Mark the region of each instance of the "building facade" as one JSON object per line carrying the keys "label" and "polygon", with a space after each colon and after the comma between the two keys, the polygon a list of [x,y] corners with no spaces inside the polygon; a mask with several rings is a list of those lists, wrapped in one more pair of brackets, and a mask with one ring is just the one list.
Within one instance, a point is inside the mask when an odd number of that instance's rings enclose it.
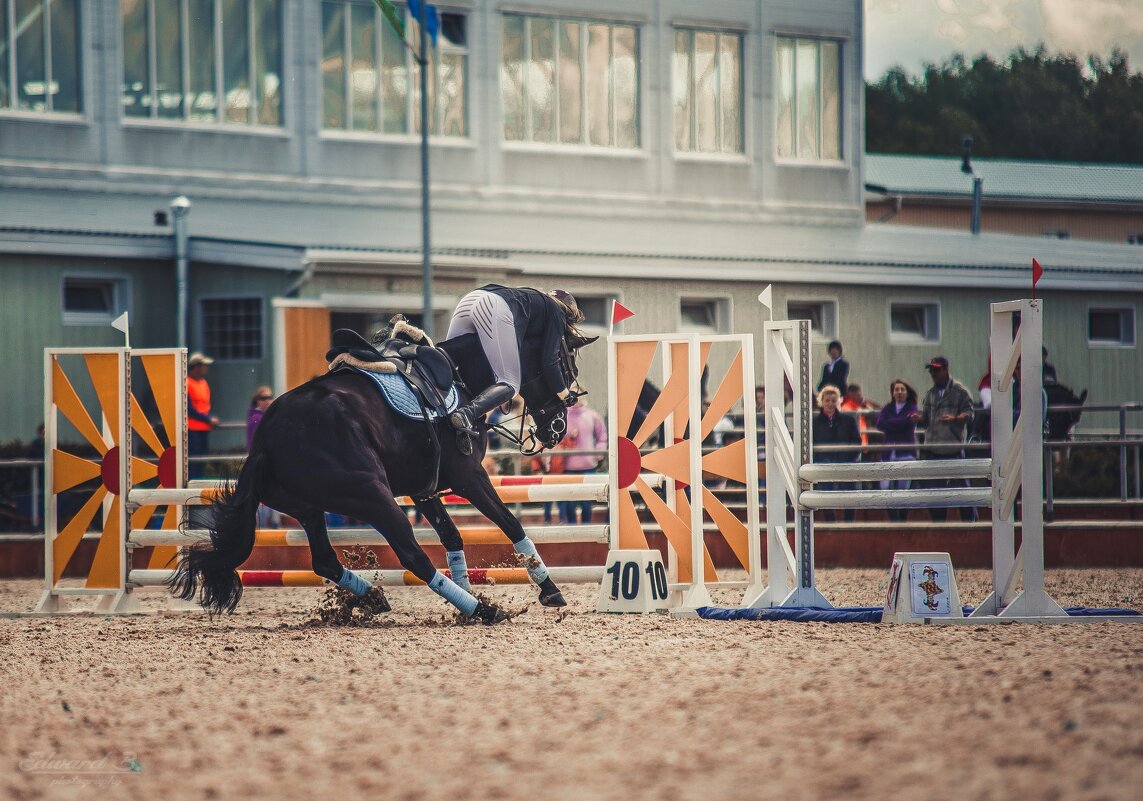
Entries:
{"label": "building facade", "polygon": [[[488,282],[564,288],[578,296],[595,329],[603,330],[611,298],[635,310],[623,331],[763,331],[759,290],[773,283],[776,316],[810,316],[821,341],[841,337],[871,398],[898,373],[921,382],[923,361],[943,351],[966,382],[985,369],[987,302],[1026,294],[1027,268],[1040,240],[864,225],[862,0],[714,0],[700,4],[669,0],[532,0],[521,2],[440,2],[439,36],[427,67],[432,188],[433,329],[442,334],[454,304],[467,291]],[[280,391],[320,371],[330,329],[347,326],[368,334],[398,311],[421,321],[420,65],[373,3],[347,0],[26,0],[0,22],[0,306],[1,350],[18,375],[4,387],[0,439],[29,438],[42,416],[40,351],[47,346],[114,345],[123,339],[108,323],[127,309],[135,346],[175,346],[185,316],[187,345],[217,358],[210,376],[220,417],[240,421],[254,387],[268,383]],[[1062,242],[1040,287],[1070,349],[1056,359],[1062,376],[1106,398],[1141,397],[1133,317],[1143,286],[1140,250]],[[583,377],[595,407],[603,411],[605,352],[583,353]],[[1090,306],[1109,318],[1094,344],[1083,332]],[[409,43],[416,44],[417,28],[402,8]],[[179,256],[187,261],[187,284],[179,286]]]}

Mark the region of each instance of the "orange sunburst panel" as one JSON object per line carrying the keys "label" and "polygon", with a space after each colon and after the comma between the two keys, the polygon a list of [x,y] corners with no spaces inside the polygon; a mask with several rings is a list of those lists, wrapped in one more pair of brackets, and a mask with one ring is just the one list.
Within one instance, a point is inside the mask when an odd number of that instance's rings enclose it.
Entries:
{"label": "orange sunburst panel", "polygon": [[[689,343],[678,342],[671,344],[671,364],[672,376],[679,375],[686,381],[689,377]],[[680,423],[676,425],[675,435],[681,438],[689,420],[689,392],[680,399],[674,410],[675,418]],[[712,345],[710,342],[700,343],[698,372],[701,376],[707,365]]]}
{"label": "orange sunburst panel", "polygon": [[141,358],[168,440],[172,446],[178,447],[179,443],[173,442],[172,432],[178,431],[177,418],[177,405],[183,402],[184,386],[180,386],[179,377],[179,360],[181,356],[177,354],[167,355],[146,355]]}
{"label": "orange sunburst panel", "polygon": [[685,440],[680,442],[641,456],[641,466],[650,471],[662,474],[678,482],[689,484],[691,480],[690,469],[691,463],[690,454],[691,446],[690,442]]}
{"label": "orange sunburst panel", "polygon": [[678,580],[685,583],[692,581],[693,572],[691,567],[690,548],[690,532],[689,517],[683,518],[670,509],[667,505],[643,479],[637,479],[634,485],[654,518],[678,556]]}
{"label": "orange sunburst panel", "polygon": [[132,394],[130,398],[132,428],[146,443],[153,453],[157,456],[163,453],[164,447],[159,439],[157,434],[144,414],[136,397]]}
{"label": "orange sunburst panel", "polygon": [[158,476],[158,467],[152,463],[133,456],[131,458],[131,476],[132,484],[136,485],[148,480],[152,479]]}
{"label": "orange sunburst panel", "polygon": [[615,374],[618,417],[618,431],[622,433],[627,431],[633,418],[637,403],[657,347],[657,342],[621,342],[616,344],[616,369]]}
{"label": "orange sunburst panel", "polygon": [[649,545],[629,490],[619,490],[618,497],[618,516],[619,528],[617,540],[619,549],[643,550],[649,549]]}
{"label": "orange sunburst panel", "polygon": [[99,429],[94,422],[59,363],[58,357],[53,357],[52,362],[53,377],[52,384],[52,400],[58,410],[101,455],[105,455],[109,449]]}
{"label": "orange sunburst panel", "polygon": [[52,449],[52,489],[53,493],[58,494],[101,475],[101,463],[75,456],[59,449]]}
{"label": "orange sunburst panel", "polygon": [[[681,406],[685,410],[689,397],[689,383],[686,369],[674,369],[668,378],[633,440],[637,446],[641,446],[659,426]],[[682,347],[683,364],[687,364],[685,354],[688,343],[672,343],[672,358],[676,358],[676,347]]]}
{"label": "orange sunburst panel", "polygon": [[52,543],[53,555],[53,584],[57,583],[76,550],[78,545],[101,506],[108,493],[105,488],[99,487],[63,529],[57,534]]}
{"label": "orange sunburst panel", "polygon": [[117,503],[111,506],[109,511],[105,517],[104,526],[88,576],[85,587],[97,589],[117,589],[123,587],[122,565],[121,561],[122,549],[120,530],[121,512],[121,504]]}
{"label": "orange sunburst panel", "polygon": [[746,440],[743,438],[722,447],[703,456],[701,462],[703,471],[736,481],[745,484],[747,480],[746,445]]}
{"label": "orange sunburst panel", "polygon": [[[689,498],[685,489],[675,488],[675,509],[689,522],[692,511]],[[712,558],[706,545],[704,534],[703,549],[704,573],[706,582],[718,582],[718,576]],[[690,552],[688,551],[687,561],[690,562]]]}
{"label": "orange sunburst panel", "polygon": [[702,489],[704,513],[708,514],[732,550],[742,567],[749,569],[749,543],[747,526],[712,493],[704,486]]}
{"label": "orange sunburst panel", "polygon": [[90,377],[104,415],[108,422],[114,444],[118,445],[120,423],[119,398],[118,398],[122,357],[118,354],[85,354],[84,357]]}
{"label": "orange sunburst panel", "polygon": [[722,419],[739,399],[743,397],[744,391],[742,371],[743,353],[740,349],[711,399],[709,408],[704,414],[701,423],[701,438],[705,439],[713,430],[718,421]]}

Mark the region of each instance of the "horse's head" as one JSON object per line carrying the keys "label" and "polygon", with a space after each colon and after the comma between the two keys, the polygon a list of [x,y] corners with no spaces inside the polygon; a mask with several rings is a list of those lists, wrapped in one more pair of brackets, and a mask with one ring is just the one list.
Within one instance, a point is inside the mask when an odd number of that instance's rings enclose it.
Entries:
{"label": "horse's head", "polygon": [[[1065,440],[1070,439],[1072,430],[1079,422],[1082,412],[1078,407],[1082,406],[1086,401],[1089,392],[1085,388],[1078,397],[1071,388],[1057,384],[1044,385],[1044,390],[1048,403],[1048,411],[1047,418],[1048,426],[1047,439],[1052,440]],[[1073,408],[1059,409],[1053,409],[1052,406],[1067,406]]]}
{"label": "horse's head", "polygon": [[567,430],[567,406],[574,404],[575,399],[587,393],[578,383],[578,352],[581,347],[596,341],[599,337],[586,337],[575,331],[568,331],[561,342],[560,367],[564,382],[571,392],[570,401],[563,400],[548,386],[541,376],[526,382],[521,388],[527,411],[533,419],[532,435],[541,448],[553,448],[563,440]]}

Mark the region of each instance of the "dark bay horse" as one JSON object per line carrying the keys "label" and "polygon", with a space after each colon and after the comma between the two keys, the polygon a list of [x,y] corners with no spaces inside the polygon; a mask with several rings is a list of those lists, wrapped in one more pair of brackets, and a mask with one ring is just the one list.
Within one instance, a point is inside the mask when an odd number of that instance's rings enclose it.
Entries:
{"label": "dark bay horse", "polygon": [[[235,485],[214,501],[210,541],[188,549],[170,584],[173,594],[192,601],[201,592],[200,604],[212,613],[235,610],[243,591],[237,568],[251,555],[254,546],[257,508],[260,502],[297,519],[307,534],[314,572],[361,596],[369,590],[368,582],[341,564],[327,536],[326,511],[362,520],[377,529],[391,545],[402,566],[467,615],[490,624],[507,618],[503,610],[479,602],[471,593],[436,569],[416,540],[405,510],[395,501],[397,496],[422,494],[437,470],[439,490],[447,488],[467,499],[507,535],[521,555],[545,606],[565,606],[565,601],[519,521],[499,498],[482,464],[486,439],[482,437],[470,455],[460,453],[447,420],[438,419],[429,424],[401,416],[382,401],[370,377],[345,369],[320,376],[280,396],[266,411]],[[526,376],[520,391],[537,424],[536,439],[548,447],[556,445],[563,435],[564,404],[541,378]],[[464,543],[436,494],[418,499],[417,506],[437,531],[447,551],[460,551]],[[486,386],[479,366],[466,370],[465,360],[457,359],[463,403]],[[576,341],[564,350],[563,371],[570,384],[575,380]]]}

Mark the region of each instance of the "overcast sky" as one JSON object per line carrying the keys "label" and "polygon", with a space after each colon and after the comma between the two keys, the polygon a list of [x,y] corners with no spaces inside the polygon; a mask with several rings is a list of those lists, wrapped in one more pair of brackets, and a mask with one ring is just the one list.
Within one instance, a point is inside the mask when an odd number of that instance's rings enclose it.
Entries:
{"label": "overcast sky", "polygon": [[1143,0],[864,0],[866,13],[865,76],[874,80],[896,63],[916,75],[925,62],[939,63],[957,51],[970,59],[983,51],[1000,59],[1020,44],[1029,49],[1044,41],[1050,53],[1067,52],[1083,57],[1092,52],[1106,58],[1115,44],[1128,53],[1132,72],[1143,70]]}

